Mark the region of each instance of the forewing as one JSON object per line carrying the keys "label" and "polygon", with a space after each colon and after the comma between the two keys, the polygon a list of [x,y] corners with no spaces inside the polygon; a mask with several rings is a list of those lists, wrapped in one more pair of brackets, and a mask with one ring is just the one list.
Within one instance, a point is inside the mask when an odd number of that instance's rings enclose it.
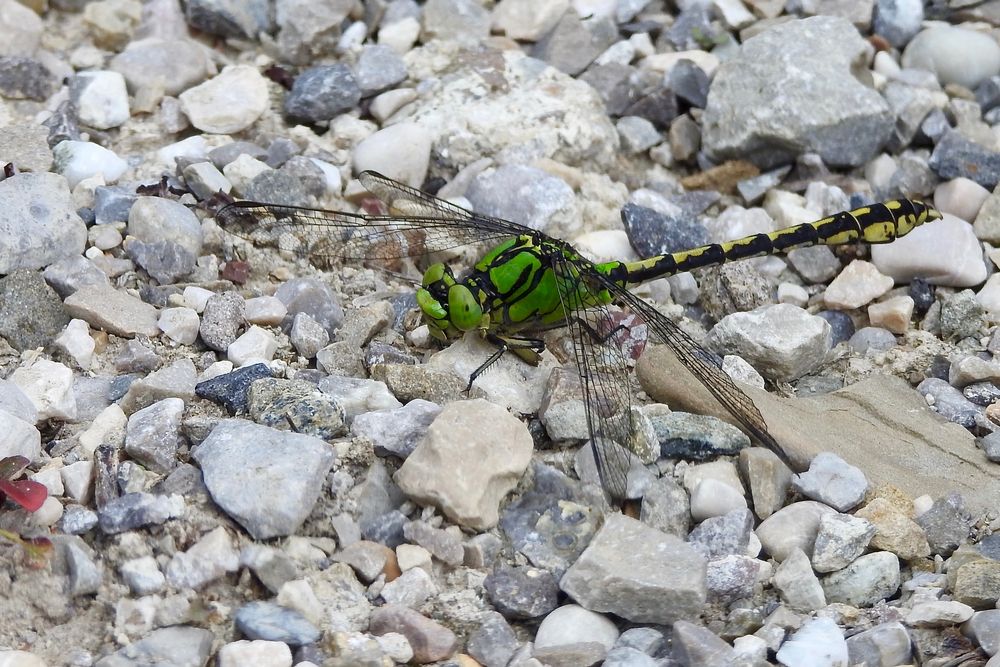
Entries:
{"label": "forewing", "polygon": [[635,437],[635,429],[631,406],[630,372],[625,355],[613,334],[617,322],[606,306],[584,306],[598,301],[584,296],[594,282],[580,277],[581,269],[589,276],[590,263],[583,259],[579,264],[557,254],[553,259],[553,267],[564,311],[567,315],[567,327],[572,336],[575,358],[582,387],[592,450],[603,488],[613,499],[626,498],[627,480],[632,458],[629,452]]}
{"label": "forewing", "polygon": [[533,233],[531,229],[517,223],[502,219],[478,214],[396,181],[374,171],[364,171],[359,176],[360,183],[388,207],[390,216],[398,215],[428,219],[453,220],[465,220],[472,225],[511,236],[528,233]]}
{"label": "forewing", "polygon": [[480,215],[422,192],[374,172],[366,171],[359,176],[362,183],[371,193],[383,201],[389,210],[388,215],[372,215],[249,201],[235,202],[224,207],[216,215],[217,224],[228,231],[257,244],[273,244],[298,255],[329,263],[334,260],[389,260],[423,255],[483,242],[496,242],[531,230],[517,223]]}

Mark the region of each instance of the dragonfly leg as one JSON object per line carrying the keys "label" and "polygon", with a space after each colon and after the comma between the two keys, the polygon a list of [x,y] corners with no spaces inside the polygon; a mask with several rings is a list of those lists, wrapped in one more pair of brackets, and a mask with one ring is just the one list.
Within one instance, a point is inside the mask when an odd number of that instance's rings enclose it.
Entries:
{"label": "dragonfly leg", "polygon": [[470,374],[468,385],[465,390],[466,395],[470,392],[473,384],[478,377],[500,359],[506,351],[511,351],[524,361],[536,366],[540,361],[540,354],[544,349],[544,341],[538,339],[506,337],[491,333],[485,333],[484,338],[499,349]]}
{"label": "dragonfly leg", "polygon": [[590,324],[582,318],[577,317],[575,320],[584,331],[586,331],[593,341],[599,344],[605,343],[621,331],[629,331],[630,329],[627,325],[620,323],[605,336],[600,333]]}

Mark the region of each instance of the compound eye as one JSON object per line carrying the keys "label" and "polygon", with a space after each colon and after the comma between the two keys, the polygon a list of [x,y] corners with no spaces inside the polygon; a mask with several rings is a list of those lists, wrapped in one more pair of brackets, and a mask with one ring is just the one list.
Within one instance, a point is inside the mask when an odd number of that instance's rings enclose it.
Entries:
{"label": "compound eye", "polygon": [[456,284],[451,287],[448,292],[448,309],[451,322],[456,328],[462,331],[468,331],[478,327],[483,318],[482,307],[468,288],[464,285]]}

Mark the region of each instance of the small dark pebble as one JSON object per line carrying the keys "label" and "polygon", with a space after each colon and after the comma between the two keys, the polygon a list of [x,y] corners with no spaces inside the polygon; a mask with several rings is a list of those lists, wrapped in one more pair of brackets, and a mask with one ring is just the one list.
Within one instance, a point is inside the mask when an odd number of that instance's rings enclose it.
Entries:
{"label": "small dark pebble", "polygon": [[492,605],[508,619],[527,619],[540,617],[552,611],[558,604],[558,585],[554,576],[546,570],[529,566],[513,567],[503,565],[498,567],[484,579],[483,584]]}
{"label": "small dark pebble", "polygon": [[972,383],[963,388],[962,392],[965,397],[975,404],[985,407],[999,400],[1000,400],[1000,388],[991,382],[987,381]]}
{"label": "small dark pebble", "polygon": [[853,321],[849,315],[841,311],[827,310],[818,313],[818,316],[826,320],[831,325],[831,345],[835,346],[841,342],[849,340],[854,334],[856,330]]}
{"label": "small dark pebble", "polygon": [[914,278],[911,282],[908,289],[908,295],[914,300],[914,313],[918,316],[923,316],[934,302],[935,296],[935,287],[922,278]]}
{"label": "small dark pebble", "polygon": [[248,394],[251,383],[263,378],[271,378],[272,374],[267,364],[259,363],[240,368],[229,373],[212,378],[199,383],[195,387],[195,394],[199,397],[221,404],[230,414],[243,413],[248,409]]}

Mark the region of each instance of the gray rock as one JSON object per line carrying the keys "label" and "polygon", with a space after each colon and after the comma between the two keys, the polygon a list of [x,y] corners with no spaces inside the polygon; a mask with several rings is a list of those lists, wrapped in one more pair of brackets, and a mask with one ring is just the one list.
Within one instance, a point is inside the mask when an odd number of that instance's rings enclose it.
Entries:
{"label": "gray rock", "polygon": [[330,120],[338,115],[355,107],[361,99],[362,91],[354,74],[348,66],[340,64],[311,67],[297,76],[292,89],[285,98],[284,107],[285,114],[294,119],[311,123]]}
{"label": "gray rock", "polygon": [[672,629],[673,659],[683,665],[718,665],[729,664],[734,657],[735,652],[731,646],[716,635],[711,630],[684,620],[679,620],[673,623]]}
{"label": "gray rock", "polygon": [[687,492],[678,484],[668,477],[662,477],[656,479],[644,492],[640,512],[640,520],[651,527],[683,539],[687,537],[689,531],[691,518],[690,513],[690,502]]}
{"label": "gray rock", "polygon": [[939,554],[947,559],[958,546],[969,541],[971,533],[972,517],[965,509],[962,497],[957,493],[951,493],[944,497],[936,499],[930,509],[919,516],[914,520],[924,530],[932,554]]}
{"label": "gray rock", "polygon": [[881,624],[852,636],[847,639],[847,644],[851,664],[858,664],[863,663],[875,666],[884,666],[908,664],[912,659],[911,639],[905,627],[901,622],[895,621]]}
{"label": "gray rock", "polygon": [[590,609],[614,613],[634,622],[661,622],[699,613],[706,599],[705,560],[697,551],[677,538],[648,527],[623,515],[611,514],[587,548],[565,574],[560,583],[561,589]]}
{"label": "gray rock", "polygon": [[[787,162],[804,152],[818,153],[825,164],[833,166],[854,166],[863,164],[877,153],[890,136],[894,120],[885,100],[872,89],[859,82],[852,73],[853,64],[868,46],[848,20],[824,15],[780,24],[747,40],[736,57],[724,62],[716,72],[709,93],[703,120],[705,150],[716,160],[743,157],[767,169]],[[774,91],[783,91],[781,103],[775,106]],[[817,105],[816,99],[827,100],[827,104]]]}
{"label": "gray rock", "polygon": [[823,578],[821,582],[828,602],[833,603],[837,602],[858,607],[870,606],[895,594],[900,584],[900,572],[899,559],[892,553],[881,551],[859,557],[846,567]]}
{"label": "gray rock", "polygon": [[809,555],[812,554],[821,517],[835,511],[825,505],[814,501],[801,501],[789,505],[771,515],[757,527],[756,534],[766,552],[779,561],[783,560],[797,548]]}
{"label": "gray rock", "polygon": [[187,358],[181,358],[173,363],[131,384],[121,402],[122,409],[127,414],[131,414],[165,398],[178,398],[187,403],[194,399],[197,373],[193,362]]}
{"label": "gray rock", "polygon": [[[894,47],[903,48],[920,29],[924,16],[924,8],[922,0],[876,0],[872,26],[874,32],[888,40]],[[861,662],[854,659],[852,654],[852,662]]]}
{"label": "gray rock", "polygon": [[97,593],[103,580],[103,566],[94,559],[96,555],[91,547],[86,544],[80,537],[72,536],[64,541],[60,540],[68,571],[69,579],[69,592],[70,596],[91,595]]}
{"label": "gray rock", "polygon": [[245,303],[243,297],[234,292],[227,292],[220,294],[215,294],[209,298],[202,316],[199,331],[202,340],[209,348],[221,352],[225,352],[230,344],[237,339],[239,330],[244,325]]}
{"label": "gray rock", "polygon": [[170,585],[176,589],[192,589],[197,590],[227,574],[235,571],[240,567],[239,554],[227,530],[220,526],[204,535],[187,550],[174,553],[166,568],[166,578]]}
{"label": "gray rock", "polygon": [[177,465],[176,454],[183,441],[180,431],[184,402],[178,398],[166,398],[135,412],[129,417],[126,434],[125,451],[133,458],[154,472],[162,474],[168,473]]}
{"label": "gray rock", "polygon": [[462,537],[460,532],[454,525],[447,529],[436,528],[423,521],[408,521],[403,527],[403,535],[409,541],[427,549],[434,557],[451,566],[455,566],[461,563],[464,557],[464,552],[461,541]]}
{"label": "gray rock", "polygon": [[1000,182],[1000,152],[974,142],[964,137],[957,131],[947,131],[936,144],[929,165],[941,179],[964,177],[970,178],[980,185],[991,190]]}
{"label": "gray rock", "polygon": [[975,612],[964,626],[986,654],[992,656],[1000,653],[1000,609],[991,609],[989,610]]}
{"label": "gray rock", "polygon": [[293,432],[311,435],[324,440],[330,440],[346,433],[345,414],[333,398],[322,392],[314,385],[308,382],[275,378],[262,378],[251,384],[248,397],[248,411],[253,420],[265,426],[282,429],[290,428]]}
{"label": "gray rock", "polygon": [[0,59],[0,94],[7,98],[43,101],[54,92],[56,82],[52,72],[38,60],[24,56],[2,55]]}
{"label": "gray rock", "polygon": [[252,0],[248,2],[240,2],[236,0],[193,0],[185,5],[185,17],[191,26],[203,32],[221,37],[254,38],[261,32],[268,32],[271,28],[269,4],[264,0]]}
{"label": "gray rock", "polygon": [[107,534],[116,534],[152,524],[161,524],[169,519],[182,516],[185,506],[182,496],[158,496],[145,493],[127,493],[99,507],[98,515],[101,531]]}
{"label": "gray rock", "polygon": [[818,572],[831,572],[842,569],[863,554],[876,531],[875,525],[865,519],[845,514],[830,513],[820,516],[817,534],[812,555],[812,566]]}
{"label": "gray rock", "polygon": [[[323,483],[336,458],[333,450],[321,440],[312,436],[279,431],[240,420],[223,420],[195,451],[194,456],[202,469],[206,485],[214,501],[257,539],[292,534],[309,514],[323,487]],[[255,474],[260,469],[269,470],[267,475]]]}
{"label": "gray rock", "polygon": [[407,76],[406,65],[401,56],[391,47],[383,45],[367,45],[362,48],[356,66],[357,74],[356,78],[363,97],[368,97],[387,89],[391,88],[404,81]]}
{"label": "gray rock", "polygon": [[186,667],[205,664],[210,657],[214,636],[211,631],[188,626],[180,625],[153,630],[138,640],[110,655],[103,657],[94,663],[95,667],[133,667],[138,664],[158,665],[164,667]]}
{"label": "gray rock", "polygon": [[758,584],[758,578],[762,564],[760,560],[744,555],[728,555],[708,561],[706,578],[709,601],[728,604],[738,600],[752,597]]}
{"label": "gray rock", "polygon": [[291,646],[300,646],[318,641],[320,637],[320,631],[297,611],[269,602],[258,601],[246,604],[237,610],[234,618],[236,626],[242,634],[252,640],[262,640],[287,643]]}
{"label": "gray rock", "polygon": [[47,132],[44,126],[33,124],[12,124],[0,129],[0,153],[20,171],[43,173],[49,171],[52,165],[53,158],[51,150],[46,140]]}
{"label": "gray rock", "polygon": [[748,312],[734,313],[723,318],[710,332],[705,342],[718,353],[737,354],[748,361],[764,375],[769,378],[789,380],[796,379],[816,368],[824,359],[831,346],[830,325],[824,320],[790,304],[779,304]]}
{"label": "gray rock", "polygon": [[156,308],[128,294],[124,291],[115,289],[107,285],[88,285],[80,288],[64,300],[64,306],[71,317],[84,320],[92,327],[122,337],[131,338],[137,335],[154,336],[160,332],[157,326],[158,315]]}
{"label": "gray rock", "polygon": [[483,586],[492,605],[508,619],[530,619],[544,616],[556,608],[558,601],[558,586],[554,577],[548,571],[528,566],[514,567],[499,565],[483,580]]}
{"label": "gray rock", "polygon": [[585,22],[575,11],[567,11],[552,30],[534,45],[531,55],[572,76],[579,74],[586,68],[607,48],[612,45],[617,37],[617,28],[608,17],[594,18]]}
{"label": "gray rock", "polygon": [[46,284],[41,274],[34,270],[19,269],[0,279],[0,333],[16,350],[21,351],[48,346],[69,322],[69,317],[55,291]]}
{"label": "gray rock", "polygon": [[286,281],[280,285],[274,295],[283,302],[287,309],[287,314],[282,326],[284,330],[290,327],[296,315],[301,312],[307,313],[311,317],[333,337],[337,329],[343,324],[344,314],[342,309],[329,287],[319,280],[311,278],[300,278]]}
{"label": "gray rock", "polygon": [[518,165],[503,165],[491,172],[481,174],[472,181],[466,195],[478,213],[513,220],[534,229],[545,231],[551,227],[550,221],[553,216],[572,205],[574,198],[573,190],[563,181],[536,168]]}
{"label": "gray rock", "polygon": [[809,558],[801,549],[795,548],[775,570],[773,581],[774,586],[778,591],[783,601],[792,609],[805,612],[812,612],[822,608],[826,605],[823,589],[812,569]]}
{"label": "gray rock", "polygon": [[746,507],[733,510],[723,515],[706,519],[693,529],[687,537],[687,542],[707,559],[717,558],[728,555],[742,555],[746,553],[754,523],[753,515]]}
{"label": "gray rock", "polygon": [[793,477],[792,486],[808,498],[822,502],[841,512],[845,512],[855,507],[863,500],[869,485],[862,470],[848,464],[834,453],[822,453],[813,458],[809,470]]}
{"label": "gray rock", "polygon": [[480,621],[479,626],[470,635],[467,641],[466,648],[469,654],[485,667],[506,667],[519,642],[513,630],[501,614],[496,612],[488,612]]}
{"label": "gray rock", "polygon": [[793,473],[778,457],[775,453],[763,448],[755,447],[741,450],[739,454],[739,468],[744,479],[748,480],[751,499],[755,515],[762,520],[766,519],[784,506]]}
{"label": "gray rock", "polygon": [[535,635],[533,656],[544,664],[571,665],[593,664],[600,661],[613,646],[619,635],[618,628],[606,617],[575,604],[567,604],[558,608],[543,619]]}
{"label": "gray rock", "polygon": [[0,198],[4,203],[0,215],[0,274],[8,274],[17,269],[40,269],[61,259],[80,255],[84,249],[87,233],[84,223],[77,214],[66,179],[60,175],[49,173],[19,173],[0,182]]}
{"label": "gray rock", "polygon": [[376,454],[380,456],[394,455],[404,460],[410,455],[425,435],[428,427],[441,412],[441,406],[419,399],[415,399],[404,406],[394,409],[373,411],[358,415],[351,424],[351,434],[368,438],[374,445]]}
{"label": "gray rock", "polygon": [[110,282],[108,276],[90,260],[80,255],[74,255],[51,264],[44,270],[42,275],[47,283],[63,298],[67,297],[82,287],[93,285],[97,286],[110,287]]}

